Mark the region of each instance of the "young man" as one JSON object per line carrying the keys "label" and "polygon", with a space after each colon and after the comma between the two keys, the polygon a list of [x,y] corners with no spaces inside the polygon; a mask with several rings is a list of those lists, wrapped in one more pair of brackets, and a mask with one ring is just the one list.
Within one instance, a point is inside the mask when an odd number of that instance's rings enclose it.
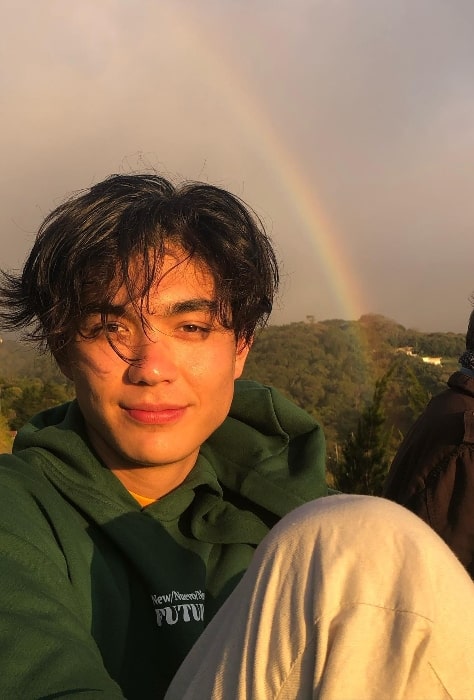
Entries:
{"label": "young man", "polygon": [[[324,438],[316,421],[271,389],[249,382],[238,382],[257,327],[267,319],[279,277],[273,250],[260,222],[240,200],[217,187],[190,183],[177,188],[155,175],[113,176],[55,209],[46,219],[20,275],[4,273],[0,292],[4,327],[19,330],[48,348],[76,389],[77,400],[38,415],[18,433],[12,454],[0,458],[0,668],[1,698],[159,698],[164,696],[205,698],[414,697],[474,697],[474,681],[469,662],[474,650],[474,596],[469,579],[444,544],[417,518],[382,500],[336,496],[297,507],[328,493],[324,475]],[[456,600],[446,605],[446,589],[456,588]]]}
{"label": "young man", "polygon": [[269,315],[279,276],[273,250],[262,226],[243,203],[224,190],[203,184],[189,184],[177,189],[164,179],[150,175],[114,176],[56,208],[44,223],[20,276],[4,274],[1,294],[4,324],[47,346],[66,376],[74,382],[77,400],[37,416],[17,435],[12,456],[2,457],[0,518],[3,558],[0,589],[8,612],[0,611],[0,697],[45,696],[89,689],[139,699],[160,697],[189,649],[247,568],[257,544],[283,515],[311,498],[326,495],[323,433],[314,420],[271,390],[246,381],[238,384],[233,406],[234,380],[240,376],[256,329]]}

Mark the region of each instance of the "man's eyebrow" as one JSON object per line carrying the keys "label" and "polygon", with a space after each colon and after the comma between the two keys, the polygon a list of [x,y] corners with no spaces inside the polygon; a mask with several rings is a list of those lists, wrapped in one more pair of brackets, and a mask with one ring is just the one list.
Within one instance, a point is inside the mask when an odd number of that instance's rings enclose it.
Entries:
{"label": "man's eyebrow", "polygon": [[212,314],[217,313],[218,305],[215,300],[203,298],[194,298],[175,302],[165,306],[161,312],[165,316],[169,316],[178,315],[191,312],[208,312]]}
{"label": "man's eyebrow", "polygon": [[127,306],[123,304],[116,304],[108,303],[106,304],[93,304],[85,306],[85,311],[87,315],[93,315],[97,314],[106,316],[110,315],[117,316],[125,316],[127,313]]}
{"label": "man's eyebrow", "polygon": [[[192,298],[169,303],[155,309],[149,309],[152,315],[167,317],[193,312],[205,312],[214,315],[217,313],[218,307],[216,300],[204,298]],[[105,316],[112,316],[125,318],[133,316],[133,307],[130,303],[122,304],[118,304],[109,303],[88,308],[88,314],[102,314]]]}

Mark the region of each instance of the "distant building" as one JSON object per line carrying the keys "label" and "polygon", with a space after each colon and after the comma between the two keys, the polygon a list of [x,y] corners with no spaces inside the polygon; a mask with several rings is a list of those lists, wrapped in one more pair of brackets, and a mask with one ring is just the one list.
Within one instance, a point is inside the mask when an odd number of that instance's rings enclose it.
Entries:
{"label": "distant building", "polygon": [[413,351],[413,347],[401,347],[397,348],[397,352],[402,352],[408,356],[413,357],[419,358],[425,363],[438,366],[442,366],[442,357],[421,356],[414,352]]}
{"label": "distant building", "polygon": [[442,362],[441,361],[442,359],[443,358],[439,357],[422,356],[421,358],[424,363],[441,366]]}

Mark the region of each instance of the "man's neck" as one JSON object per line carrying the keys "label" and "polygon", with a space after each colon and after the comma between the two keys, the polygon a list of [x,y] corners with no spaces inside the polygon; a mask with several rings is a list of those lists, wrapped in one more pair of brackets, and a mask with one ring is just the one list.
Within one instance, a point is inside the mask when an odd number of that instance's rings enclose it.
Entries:
{"label": "man's neck", "polygon": [[189,465],[149,466],[129,468],[111,469],[111,471],[121,482],[126,489],[135,494],[156,500],[162,497],[178,487],[187,477],[194,465],[195,464],[191,463]]}

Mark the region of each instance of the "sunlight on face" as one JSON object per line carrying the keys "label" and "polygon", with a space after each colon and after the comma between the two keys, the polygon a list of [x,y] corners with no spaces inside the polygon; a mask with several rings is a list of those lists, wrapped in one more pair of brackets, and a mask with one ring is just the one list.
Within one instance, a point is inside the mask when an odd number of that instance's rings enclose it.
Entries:
{"label": "sunlight on face", "polygon": [[107,323],[104,331],[100,313],[92,314],[85,319],[82,331],[62,368],[64,372],[74,382],[77,397],[93,446],[106,465],[113,470],[147,466],[166,467],[185,477],[195,463],[200,446],[223,421],[227,415],[233,395],[234,379],[241,375],[249,348],[245,344],[237,345],[233,331],[223,328],[215,319],[214,281],[210,271],[199,261],[185,259],[184,253],[175,252],[165,256],[160,278],[152,288],[145,314],[145,327],[123,289],[119,290],[107,315]]}

